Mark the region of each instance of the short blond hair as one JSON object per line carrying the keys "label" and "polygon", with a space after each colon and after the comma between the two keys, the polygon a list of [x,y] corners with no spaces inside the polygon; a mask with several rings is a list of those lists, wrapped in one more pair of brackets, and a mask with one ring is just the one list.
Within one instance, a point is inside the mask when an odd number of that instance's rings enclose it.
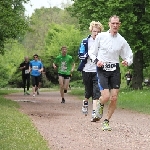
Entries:
{"label": "short blond hair", "polygon": [[104,28],[102,24],[98,21],[99,22],[93,21],[90,23],[89,31],[90,29],[90,33],[92,31],[94,27],[100,29],[100,32],[104,30]]}

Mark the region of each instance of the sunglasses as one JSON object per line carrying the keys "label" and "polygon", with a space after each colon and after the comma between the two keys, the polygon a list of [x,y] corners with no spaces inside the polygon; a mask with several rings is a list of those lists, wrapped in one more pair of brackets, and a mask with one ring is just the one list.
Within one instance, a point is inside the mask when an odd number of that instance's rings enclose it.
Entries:
{"label": "sunglasses", "polygon": [[35,56],[34,58],[39,58]]}

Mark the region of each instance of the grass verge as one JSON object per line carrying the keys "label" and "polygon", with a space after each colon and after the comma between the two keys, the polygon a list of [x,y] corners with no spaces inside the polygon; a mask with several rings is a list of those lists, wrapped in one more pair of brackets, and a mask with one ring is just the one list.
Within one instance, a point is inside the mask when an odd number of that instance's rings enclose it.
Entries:
{"label": "grass verge", "polygon": [[18,110],[19,106],[16,102],[6,99],[2,96],[9,93],[16,92],[18,92],[18,90],[16,91],[15,90],[11,91],[0,90],[0,149],[3,150],[49,150],[47,143],[40,134],[37,130],[33,125],[29,117],[23,114]]}

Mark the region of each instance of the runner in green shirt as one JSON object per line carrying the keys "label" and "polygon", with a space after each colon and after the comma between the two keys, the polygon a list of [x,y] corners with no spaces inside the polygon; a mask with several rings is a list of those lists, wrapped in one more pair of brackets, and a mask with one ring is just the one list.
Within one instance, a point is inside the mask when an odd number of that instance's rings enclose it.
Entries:
{"label": "runner in green shirt", "polygon": [[65,103],[64,94],[65,93],[67,93],[67,88],[68,90],[70,80],[71,74],[74,70],[75,66],[74,60],[73,60],[72,56],[68,55],[67,52],[67,48],[66,46],[62,46],[61,49],[61,54],[59,56],[58,55],[54,61],[53,66],[55,70],[58,66],[58,79],[60,87],[60,92],[62,99],[61,103]]}

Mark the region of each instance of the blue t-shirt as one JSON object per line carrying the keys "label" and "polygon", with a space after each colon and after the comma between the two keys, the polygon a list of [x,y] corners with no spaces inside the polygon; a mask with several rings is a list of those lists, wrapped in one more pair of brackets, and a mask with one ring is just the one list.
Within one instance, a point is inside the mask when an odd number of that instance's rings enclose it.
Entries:
{"label": "blue t-shirt", "polygon": [[43,63],[42,65],[41,61],[37,61],[33,60],[34,61],[30,61],[30,67],[32,68],[31,75],[34,76],[40,76],[41,73],[37,70],[41,70],[39,69],[43,68]]}

